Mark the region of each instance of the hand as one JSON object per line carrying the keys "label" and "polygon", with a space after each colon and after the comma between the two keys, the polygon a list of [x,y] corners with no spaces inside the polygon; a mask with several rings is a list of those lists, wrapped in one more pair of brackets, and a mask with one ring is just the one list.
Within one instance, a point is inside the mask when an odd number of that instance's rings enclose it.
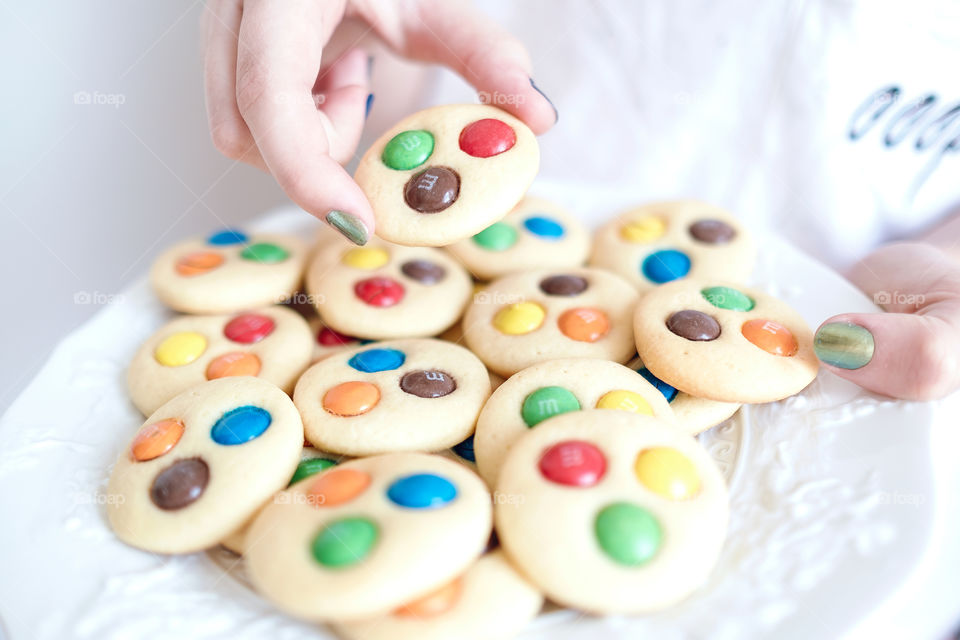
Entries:
{"label": "hand", "polygon": [[459,73],[479,91],[515,97],[505,108],[524,121],[538,134],[550,129],[557,115],[548,99],[532,84],[530,58],[522,45],[493,22],[475,13],[469,6],[449,0],[209,0],[204,14],[205,84],[209,124],[214,144],[223,154],[270,172],[293,201],[317,217],[328,221],[356,244],[364,244],[375,229],[371,207],[360,188],[342,166],[354,155],[362,130],[369,93],[368,58],[364,51],[354,48],[335,60],[323,60],[323,49],[344,17],[362,18],[393,50],[409,58],[442,64]]}
{"label": "hand", "polygon": [[901,399],[924,400],[940,398],[960,387],[960,264],[930,244],[890,244],[877,250],[853,268],[849,278],[889,313],[873,314],[844,314],[831,318],[818,329],[815,340],[815,349],[819,358],[831,371],[871,391]]}

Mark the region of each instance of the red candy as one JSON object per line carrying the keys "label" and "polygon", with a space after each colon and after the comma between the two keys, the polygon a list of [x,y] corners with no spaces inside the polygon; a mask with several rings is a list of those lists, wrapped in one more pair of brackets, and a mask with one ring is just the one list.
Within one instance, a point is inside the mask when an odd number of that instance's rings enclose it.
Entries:
{"label": "red candy", "polygon": [[333,347],[346,345],[355,342],[355,338],[341,334],[327,327],[325,327],[320,330],[317,337],[317,341],[320,345],[328,347]]}
{"label": "red candy", "polygon": [[224,329],[224,335],[232,341],[247,344],[259,342],[275,330],[275,323],[273,319],[264,315],[249,313],[237,316],[228,322]]}
{"label": "red candy", "polygon": [[595,446],[589,442],[571,440],[557,443],[550,447],[542,454],[539,464],[539,470],[544,477],[554,483],[570,486],[583,487],[589,487],[595,485],[603,476],[606,470],[606,460],[602,452]]}
{"label": "red candy", "polygon": [[356,296],[371,306],[382,307],[389,307],[397,304],[403,299],[405,291],[402,285],[391,278],[383,277],[374,277],[357,282],[354,289]]}
{"label": "red candy", "polygon": [[496,119],[487,118],[476,121],[464,127],[459,136],[459,146],[466,153],[474,157],[487,158],[508,151],[516,144],[516,133],[508,124]]}

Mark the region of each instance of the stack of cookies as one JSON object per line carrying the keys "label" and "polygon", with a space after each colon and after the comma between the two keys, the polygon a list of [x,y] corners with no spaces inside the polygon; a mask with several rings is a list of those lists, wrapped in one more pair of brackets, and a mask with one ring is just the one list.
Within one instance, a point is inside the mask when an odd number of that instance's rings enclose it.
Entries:
{"label": "stack of cookies", "polygon": [[787,304],[744,284],[754,265],[752,236],[726,211],[695,201],[655,203],[621,213],[592,234],[560,204],[525,195],[539,167],[536,139],[520,121],[491,106],[463,105],[429,109],[405,119],[373,145],[355,174],[374,207],[380,237],[358,248],[326,228],[309,248],[297,237],[226,230],[173,246],[156,261],[150,276],[159,299],[182,314],[151,336],[132,359],[128,378],[131,401],[147,417],[112,469],[108,518],[117,536],[132,546],[158,553],[190,553],[222,545],[242,556],[250,581],[261,595],[292,616],[328,625],[345,638],[502,638],[521,632],[546,602],[595,614],[647,614],[682,601],[706,581],[724,544],[729,502],[724,478],[695,436],[733,416],[742,404],[777,401],[802,391],[818,374],[810,328]]}

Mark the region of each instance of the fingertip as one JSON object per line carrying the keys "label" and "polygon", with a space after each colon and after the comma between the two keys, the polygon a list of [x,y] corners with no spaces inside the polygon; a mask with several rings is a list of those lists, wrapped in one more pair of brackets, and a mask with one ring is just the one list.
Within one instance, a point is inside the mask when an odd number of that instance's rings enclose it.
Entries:
{"label": "fingertip", "polygon": [[823,323],[818,329],[814,337],[814,350],[819,360],[829,366],[846,370],[857,370],[869,364],[873,358],[875,350],[875,341],[873,333],[854,317],[848,316],[836,316]]}
{"label": "fingertip", "polygon": [[489,85],[481,86],[478,90],[479,102],[503,109],[523,121],[537,136],[549,131],[558,120],[558,112],[552,102],[531,77],[518,68],[514,73],[497,74]]}

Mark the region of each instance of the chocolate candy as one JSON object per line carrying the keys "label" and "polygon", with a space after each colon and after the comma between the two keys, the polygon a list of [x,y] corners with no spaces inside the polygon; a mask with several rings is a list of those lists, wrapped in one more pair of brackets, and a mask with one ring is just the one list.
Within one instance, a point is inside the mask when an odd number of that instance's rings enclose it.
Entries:
{"label": "chocolate candy", "polygon": [[159,508],[165,510],[176,510],[186,507],[198,499],[203,493],[209,481],[210,474],[208,465],[201,458],[190,458],[177,461],[159,473],[155,478],[150,489],[150,496],[153,503]]}
{"label": "chocolate candy", "polygon": [[457,492],[455,485],[444,477],[431,473],[420,473],[403,477],[393,482],[387,490],[387,497],[396,504],[403,507],[419,509],[438,508],[446,505],[456,498]]}
{"label": "chocolate candy", "polygon": [[447,373],[437,370],[419,370],[406,373],[400,380],[400,387],[406,393],[423,398],[435,398],[445,396],[455,391],[457,387],[455,379]]}
{"label": "chocolate candy", "polygon": [[712,219],[706,219],[693,223],[689,228],[689,233],[698,241],[710,244],[724,244],[729,242],[736,236],[736,231],[728,224],[720,220]]}
{"label": "chocolate candy", "polygon": [[723,286],[715,286],[702,289],[701,293],[707,301],[717,308],[736,311],[741,311],[745,312],[753,309],[755,305],[754,301],[750,297],[735,289]]}
{"label": "chocolate candy", "polygon": [[711,316],[695,310],[684,310],[674,313],[669,317],[666,324],[669,330],[679,336],[692,341],[710,341],[719,337],[721,330],[719,323]]}
{"label": "chocolate candy", "polygon": [[548,240],[557,240],[563,237],[565,231],[563,225],[552,218],[544,216],[532,216],[524,220],[523,225],[529,232],[541,238]]}
{"label": "chocolate candy", "polygon": [[348,365],[358,371],[369,373],[375,373],[385,371],[395,370],[404,364],[406,356],[403,352],[396,349],[384,348],[373,348],[356,354],[349,359]]}
{"label": "chocolate candy", "polygon": [[473,242],[487,250],[492,251],[503,251],[514,245],[518,239],[518,233],[516,229],[507,223],[501,222],[496,222],[472,237]]}
{"label": "chocolate candy", "polygon": [[272,418],[269,412],[259,407],[249,405],[245,405],[226,412],[216,422],[211,429],[211,438],[220,445],[240,445],[261,436],[271,424]]}
{"label": "chocolate candy", "polygon": [[685,253],[672,249],[667,249],[653,252],[645,258],[642,264],[641,271],[652,283],[661,284],[684,277],[690,272],[691,260]]}
{"label": "chocolate candy", "polygon": [[209,236],[207,240],[208,244],[216,246],[227,246],[236,244],[240,244],[248,242],[248,236],[241,231],[233,229],[224,229]]}
{"label": "chocolate candy", "polygon": [[441,266],[435,263],[425,260],[412,260],[404,263],[401,267],[402,273],[408,277],[424,285],[432,285],[442,281],[446,274],[446,270]]}
{"label": "chocolate candy", "polygon": [[388,277],[374,277],[358,281],[354,288],[355,295],[370,306],[379,307],[392,307],[402,301],[405,291],[401,284]]}
{"label": "chocolate candy", "polygon": [[798,343],[792,332],[786,327],[774,321],[759,318],[745,322],[741,329],[742,335],[754,345],[773,355],[789,357],[795,355],[798,350]]}
{"label": "chocolate candy", "polygon": [[205,374],[208,380],[234,376],[257,376],[261,369],[260,359],[254,354],[242,352],[230,352],[221,355],[212,360],[207,367]]}
{"label": "chocolate candy", "polygon": [[557,275],[546,278],[540,282],[540,289],[545,293],[549,295],[562,296],[573,296],[578,295],[583,292],[588,288],[588,284],[587,280],[579,276],[571,275]]}
{"label": "chocolate candy", "polygon": [[207,350],[207,339],[201,334],[193,331],[174,333],[161,341],[157,346],[154,352],[154,358],[161,365],[171,367],[184,366],[196,360]]}
{"label": "chocolate candy", "polygon": [[646,368],[642,367],[636,371],[655,387],[664,396],[668,403],[672,402],[676,397],[678,393],[677,389],[656,377],[655,375]]}
{"label": "chocolate candy", "polygon": [[611,324],[607,315],[600,309],[586,307],[570,309],[564,312],[558,319],[558,326],[562,334],[573,340],[592,343],[602,338],[609,332]]}
{"label": "chocolate candy", "polygon": [[308,502],[312,506],[320,508],[337,506],[351,501],[360,495],[369,487],[371,480],[370,475],[364,471],[350,468],[340,468],[318,476],[311,484],[307,491]]}
{"label": "chocolate candy", "polygon": [[186,429],[180,420],[172,419],[166,419],[144,426],[137,435],[131,447],[131,454],[134,460],[141,462],[154,459],[169,452],[179,441]]}
{"label": "chocolate candy", "polygon": [[701,482],[699,473],[694,463],[680,451],[669,447],[654,447],[640,452],[633,467],[638,480],[648,489],[670,500],[678,501],[691,499],[700,492]]}
{"label": "chocolate candy", "polygon": [[291,485],[309,477],[315,475],[336,465],[338,463],[331,459],[319,457],[317,458],[307,458],[300,461],[289,483]]}
{"label": "chocolate candy", "polygon": [[460,457],[470,462],[476,462],[474,443],[474,436],[470,435],[466,439],[452,447],[453,452]]}
{"label": "chocolate candy", "polygon": [[423,130],[408,130],[400,133],[393,137],[385,146],[380,159],[389,167],[396,170],[410,170],[422,164],[430,157],[434,148],[434,137],[430,132]]}
{"label": "chocolate candy", "polygon": [[241,253],[241,258],[265,264],[272,264],[281,262],[285,260],[289,257],[289,252],[285,249],[277,245],[270,243],[259,243],[246,247]]}
{"label": "chocolate candy", "polygon": [[594,529],[598,543],[606,555],[619,564],[630,566],[642,565],[652,559],[660,548],[663,536],[661,527],[653,515],[642,507],[626,502],[620,502],[607,505],[596,517]]}
{"label": "chocolate candy", "polygon": [[527,427],[533,427],[544,420],[559,414],[580,410],[581,406],[579,401],[573,393],[567,389],[557,386],[540,387],[525,398],[521,408],[521,415]]}
{"label": "chocolate candy", "polygon": [[408,206],[421,213],[436,213],[444,210],[454,203],[458,196],[460,185],[460,178],[456,172],[446,167],[434,166],[416,174],[409,179],[404,188],[404,197]]}
{"label": "chocolate candy", "polygon": [[554,483],[568,486],[581,487],[590,487],[598,483],[606,471],[606,459],[602,452],[595,446],[588,442],[571,440],[557,443],[547,449],[542,455],[539,462],[539,470],[546,479]]}
{"label": "chocolate candy", "polygon": [[232,341],[245,344],[257,343],[272,333],[275,328],[275,321],[270,317],[262,314],[248,313],[236,316],[227,323],[224,328],[224,335]]}
{"label": "chocolate candy", "polygon": [[474,157],[485,158],[494,156],[509,150],[516,144],[516,132],[509,125],[498,119],[486,118],[474,122],[464,127],[459,137],[459,147],[466,153]]}
{"label": "chocolate candy", "polygon": [[327,391],[323,396],[322,403],[324,410],[333,415],[344,417],[351,417],[364,414],[370,411],[380,402],[380,392],[378,387],[371,383],[360,381],[348,381],[335,386]]}
{"label": "chocolate candy", "polygon": [[224,259],[222,255],[216,252],[195,252],[183,256],[178,259],[175,266],[175,270],[179,275],[187,277],[201,275],[219,267],[224,263]]}
{"label": "chocolate candy", "polygon": [[345,567],[362,561],[373,549],[379,536],[379,531],[377,527],[371,520],[361,517],[348,517],[329,523],[316,535],[311,544],[311,551],[314,558],[318,563],[326,567],[335,568]]}

